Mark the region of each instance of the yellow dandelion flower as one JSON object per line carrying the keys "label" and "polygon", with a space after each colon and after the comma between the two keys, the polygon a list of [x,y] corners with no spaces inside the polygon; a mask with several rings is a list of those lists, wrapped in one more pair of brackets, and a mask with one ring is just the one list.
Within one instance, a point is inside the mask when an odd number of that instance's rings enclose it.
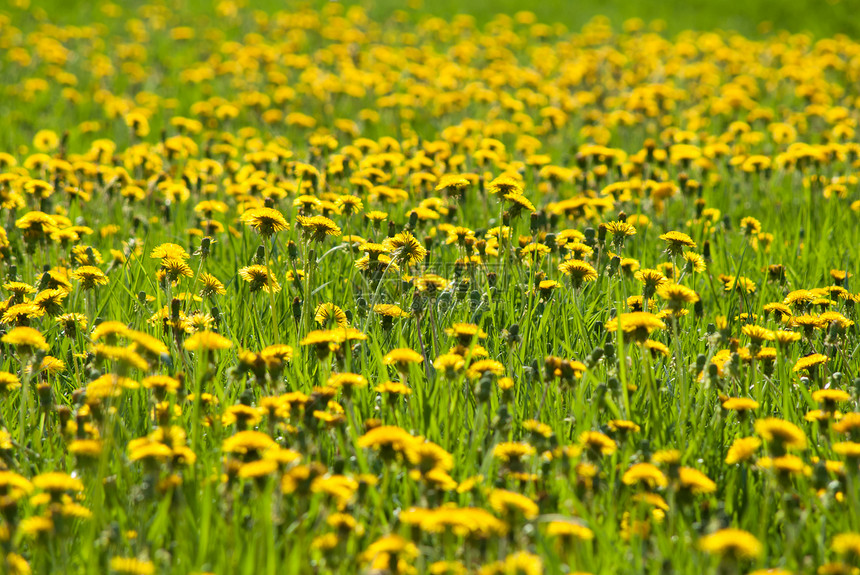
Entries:
{"label": "yellow dandelion flower", "polygon": [[709,494],[716,491],[718,485],[700,471],[686,466],[679,469],[679,477],[678,481],[680,488],[688,491],[696,495]]}
{"label": "yellow dandelion flower", "polygon": [[628,337],[638,342],[643,342],[647,340],[652,331],[665,329],[665,323],[652,313],[648,312],[629,312],[620,314],[617,318],[609,321],[606,325],[606,329],[610,332],[615,332],[619,329]]}
{"label": "yellow dandelion flower", "polygon": [[588,263],[584,261],[575,259],[565,261],[558,266],[559,271],[563,274],[569,277],[574,288],[579,288],[585,283],[595,281],[598,277],[597,271]]}
{"label": "yellow dandelion flower", "polygon": [[50,347],[41,332],[31,327],[24,326],[20,326],[14,328],[3,336],[0,341],[15,347],[20,351],[26,351],[41,350],[48,351]]}
{"label": "yellow dandelion flower", "polygon": [[722,556],[730,556],[739,559],[754,559],[762,555],[764,548],[755,536],[746,531],[733,528],[726,528],[701,538],[699,542],[700,549],[710,554]]}
{"label": "yellow dandelion flower", "polygon": [[213,332],[205,331],[199,331],[192,335],[184,342],[183,347],[190,351],[208,351],[230,349],[233,345],[232,341],[221,335]]}
{"label": "yellow dandelion flower", "polygon": [[685,248],[696,248],[696,243],[687,234],[676,231],[670,231],[659,236],[659,238],[667,243],[667,253],[674,256],[681,255]]}
{"label": "yellow dandelion flower", "polygon": [[825,355],[818,353],[814,353],[807,356],[799,358],[793,367],[793,372],[808,371],[828,362],[830,358]]}
{"label": "yellow dandelion flower", "polygon": [[261,290],[267,293],[277,293],[281,291],[281,287],[274,274],[268,267],[257,264],[244,267],[239,270],[239,276],[244,280],[249,283],[251,292],[256,292]]}
{"label": "yellow dandelion flower", "polygon": [[241,215],[240,220],[254,228],[256,232],[265,238],[269,238],[275,233],[289,228],[288,222],[280,212],[274,209],[265,207],[248,209]]}
{"label": "yellow dandelion flower", "polygon": [[776,418],[767,418],[756,420],[755,425],[756,433],[766,441],[772,443],[781,448],[785,448],[801,450],[807,448],[807,438],[803,431],[795,425],[787,421]]}
{"label": "yellow dandelion flower", "polygon": [[629,468],[622,476],[622,480],[625,485],[630,485],[643,484],[651,488],[660,487],[664,487],[669,483],[664,474],[655,465],[648,463],[636,463]]}
{"label": "yellow dandelion flower", "polygon": [[126,575],[152,575],[156,572],[155,565],[150,561],[142,560],[135,558],[115,557],[110,560],[109,565],[110,569],[115,572]]}
{"label": "yellow dandelion flower", "polygon": [[493,489],[489,495],[489,504],[497,513],[503,516],[521,515],[527,519],[531,519],[537,516],[539,509],[536,503],[529,498],[519,493],[514,492],[502,489]]}
{"label": "yellow dandelion flower", "polygon": [[97,286],[109,284],[109,280],[101,270],[94,266],[87,265],[79,267],[70,274],[69,277],[80,282],[81,288],[85,290],[89,290],[93,289]]}

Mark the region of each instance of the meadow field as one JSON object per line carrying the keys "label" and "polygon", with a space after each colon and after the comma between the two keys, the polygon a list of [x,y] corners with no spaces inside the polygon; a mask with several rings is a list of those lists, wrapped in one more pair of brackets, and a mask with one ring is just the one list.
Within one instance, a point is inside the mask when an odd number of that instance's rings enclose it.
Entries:
{"label": "meadow field", "polygon": [[9,0],[0,7],[0,574],[220,575],[331,574],[860,574],[860,333],[857,326],[860,241],[860,27],[851,2],[615,2],[548,0],[523,11],[517,0],[295,2],[227,0],[74,3],[55,0]]}

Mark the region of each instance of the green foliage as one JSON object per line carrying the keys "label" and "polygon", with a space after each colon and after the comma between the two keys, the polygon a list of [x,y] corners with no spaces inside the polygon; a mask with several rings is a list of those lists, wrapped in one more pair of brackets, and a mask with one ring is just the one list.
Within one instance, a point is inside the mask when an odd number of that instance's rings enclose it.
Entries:
{"label": "green foliage", "polygon": [[[760,24],[823,35],[856,31],[846,4],[544,2],[519,15],[520,2],[439,2],[400,13],[400,2],[293,5],[189,1],[176,6],[39,3],[0,14],[0,335],[0,573],[310,573],[399,572],[562,573],[746,573],[771,567],[799,573],[847,567],[858,559],[858,333],[854,277],[860,249],[857,128],[860,46],[851,40],[767,33]],[[633,15],[665,19],[665,33],[633,20]]]}

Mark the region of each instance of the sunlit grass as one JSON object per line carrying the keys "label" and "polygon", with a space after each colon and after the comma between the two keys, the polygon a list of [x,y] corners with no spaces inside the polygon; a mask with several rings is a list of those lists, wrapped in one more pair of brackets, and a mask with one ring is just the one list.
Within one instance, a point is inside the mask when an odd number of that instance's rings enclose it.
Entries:
{"label": "sunlit grass", "polygon": [[771,32],[766,24],[829,35],[849,28],[849,21],[749,2],[731,12],[713,3],[682,12],[669,2],[643,20],[637,3],[602,6],[550,2],[524,13],[512,4],[373,5],[251,6],[228,2],[180,4],[7,7],[0,23],[0,127],[0,542],[4,573],[663,573],[851,573],[860,556],[857,478],[860,438],[855,277],[858,252],[858,44],[847,38]]}

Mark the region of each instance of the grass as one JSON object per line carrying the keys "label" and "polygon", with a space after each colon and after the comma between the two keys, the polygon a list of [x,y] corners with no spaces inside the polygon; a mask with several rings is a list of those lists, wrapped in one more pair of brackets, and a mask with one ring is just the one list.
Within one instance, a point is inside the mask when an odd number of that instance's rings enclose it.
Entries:
{"label": "grass", "polygon": [[[647,21],[660,20],[668,34],[675,34],[687,30],[709,30],[718,29],[736,31],[746,35],[759,36],[763,30],[785,30],[795,33],[805,32],[820,36],[839,34],[856,34],[857,28],[851,14],[851,2],[814,2],[809,0],[787,3],[774,2],[770,0],[754,0],[742,3],[704,0],[652,2],[637,0],[600,2],[588,0],[565,1],[551,0],[526,7],[542,22],[549,23],[559,22],[576,31],[596,16],[604,16],[617,25],[628,19],[639,18]],[[437,2],[426,2],[414,12],[418,14],[431,14],[446,18],[461,14],[471,14],[480,22],[486,22],[497,14],[513,14],[524,8],[521,3],[510,0],[473,0],[469,2],[459,2],[455,0],[442,0]],[[404,3],[385,0],[378,0],[368,3],[357,3],[370,7],[370,12],[380,18],[386,18],[392,11],[404,8]]]}
{"label": "grass", "polygon": [[[857,490],[860,385],[855,280],[858,247],[857,44],[846,37],[822,42],[765,32],[760,23],[820,37],[853,32],[848,4],[664,3],[658,5],[546,2],[534,7],[535,22],[564,23],[567,29],[537,28],[526,14],[504,22],[493,15],[517,12],[515,2],[432,3],[396,14],[401,4],[379,0],[363,15],[331,3],[246,5],[189,1],[176,7],[38,4],[9,9],[1,27],[0,234],[0,573],[657,573],[848,572],[860,557]],[[645,15],[666,20],[666,31],[620,30],[624,19]],[[607,14],[615,32],[592,19]]]}

